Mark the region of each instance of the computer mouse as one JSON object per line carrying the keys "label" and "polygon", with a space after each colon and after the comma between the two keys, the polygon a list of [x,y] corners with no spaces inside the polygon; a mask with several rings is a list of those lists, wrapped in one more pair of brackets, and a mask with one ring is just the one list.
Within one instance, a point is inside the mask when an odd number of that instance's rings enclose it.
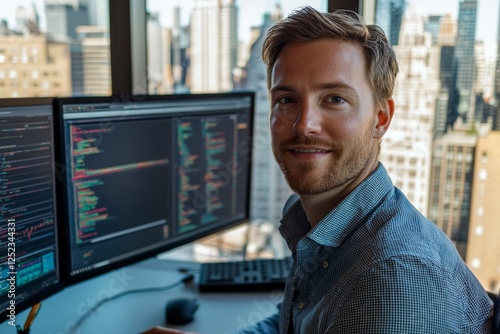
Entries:
{"label": "computer mouse", "polygon": [[169,301],[166,306],[165,317],[167,324],[176,325],[183,325],[188,323],[194,320],[194,315],[197,310],[199,306],[198,300],[195,298],[176,298]]}

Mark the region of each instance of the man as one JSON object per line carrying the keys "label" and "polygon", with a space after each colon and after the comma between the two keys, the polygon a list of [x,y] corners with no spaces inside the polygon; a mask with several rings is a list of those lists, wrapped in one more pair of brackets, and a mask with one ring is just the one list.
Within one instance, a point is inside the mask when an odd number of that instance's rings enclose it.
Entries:
{"label": "man", "polygon": [[241,333],[492,333],[492,303],[483,288],[462,260],[449,239],[432,223],[416,210],[399,190],[394,187],[383,165],[378,161],[381,139],[389,128],[395,108],[392,98],[398,67],[395,54],[379,27],[362,24],[362,19],[352,12],[338,11],[331,14],[319,12],[308,6],[296,11],[270,29],[263,45],[262,58],[268,69],[268,85],[270,100],[270,120],[273,152],[292,190],[300,195],[300,200],[292,206],[282,220],[280,230],[291,250],[295,260],[279,313]]}

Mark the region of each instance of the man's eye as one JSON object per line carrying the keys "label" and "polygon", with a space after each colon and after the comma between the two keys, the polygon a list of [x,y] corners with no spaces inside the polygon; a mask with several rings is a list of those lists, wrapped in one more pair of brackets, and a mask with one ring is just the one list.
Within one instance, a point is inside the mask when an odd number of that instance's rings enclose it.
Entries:
{"label": "man's eye", "polygon": [[291,103],[296,102],[294,101],[296,100],[291,97],[285,96],[287,97],[283,97],[279,99],[278,98],[278,103],[282,104]]}
{"label": "man's eye", "polygon": [[342,97],[338,96],[333,96],[329,98],[330,102],[338,104],[339,103],[341,103],[345,101]]}

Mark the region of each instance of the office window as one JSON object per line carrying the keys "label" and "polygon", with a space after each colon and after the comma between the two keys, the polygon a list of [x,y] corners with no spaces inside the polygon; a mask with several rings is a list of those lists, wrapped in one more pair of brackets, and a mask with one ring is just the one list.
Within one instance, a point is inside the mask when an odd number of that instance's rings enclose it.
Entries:
{"label": "office window", "polygon": [[[323,0],[300,1],[234,0],[215,1],[211,0],[146,0],[147,16],[146,20],[147,40],[147,90],[149,94],[221,92],[242,89],[256,91],[255,141],[253,157],[252,198],[251,219],[255,226],[263,221],[268,222],[277,227],[282,215],[283,206],[291,192],[274,160],[271,150],[268,117],[269,104],[267,94],[265,68],[260,58],[260,46],[267,30],[276,21],[286,16],[295,8],[306,5],[325,10],[327,1]],[[249,244],[249,257],[253,257],[251,250],[253,246]]]}
{"label": "office window", "polygon": [[[429,208],[421,211],[433,220],[450,237],[485,288],[489,288],[491,281],[498,281],[500,276],[496,269],[500,264],[500,255],[493,257],[488,254],[500,254],[500,244],[495,239],[499,232],[496,218],[500,213],[498,209],[498,194],[491,179],[500,166],[500,76],[500,62],[498,41],[500,41],[499,4],[498,0],[364,0],[362,5],[366,21],[382,26],[397,54],[401,71],[397,79],[394,96],[396,112],[382,149],[381,161],[393,161],[392,156],[402,154],[401,147],[407,147],[406,157],[415,155],[415,147],[423,147],[417,153],[422,164],[423,174],[418,176],[418,180],[431,180],[418,183],[421,187],[420,191],[425,197],[424,202],[429,203]],[[442,187],[454,200],[452,213],[440,194]],[[407,194],[417,191],[409,187],[415,177],[410,173],[408,182],[401,184],[401,190]],[[406,131],[405,142],[391,137],[395,130]],[[439,165],[447,170],[443,174],[431,167]],[[488,178],[488,185],[481,190],[481,182]],[[497,165],[485,167],[484,160]],[[481,234],[481,241],[473,237]],[[496,232],[483,234],[483,230]],[[485,155],[486,149],[491,154]],[[471,209],[478,214],[471,214]]]}
{"label": "office window", "polygon": [[[109,34],[109,19],[108,0],[17,0],[3,2],[0,16],[0,71],[10,69],[17,71],[28,70],[33,71],[33,79],[43,81],[34,73],[57,73],[56,83],[51,85],[41,82],[28,88],[18,89],[23,85],[0,85],[0,98],[13,97],[93,95],[111,95],[111,88]],[[32,70],[36,66],[36,72]],[[6,80],[0,77],[0,81]]]}
{"label": "office window", "polygon": [[[182,0],[177,1],[147,0],[147,34],[148,90],[149,94],[222,92],[238,89],[256,90],[256,144],[259,148],[254,154],[253,200],[252,217],[256,219],[265,219],[277,225],[282,213],[283,204],[287,197],[283,193],[292,194],[274,161],[271,151],[268,123],[268,104],[265,67],[260,59],[260,46],[267,29],[278,20],[288,15],[293,9],[307,4],[319,9],[326,9],[326,1],[322,0],[298,1],[236,0],[217,1],[209,0]],[[264,182],[262,175],[269,176]]]}

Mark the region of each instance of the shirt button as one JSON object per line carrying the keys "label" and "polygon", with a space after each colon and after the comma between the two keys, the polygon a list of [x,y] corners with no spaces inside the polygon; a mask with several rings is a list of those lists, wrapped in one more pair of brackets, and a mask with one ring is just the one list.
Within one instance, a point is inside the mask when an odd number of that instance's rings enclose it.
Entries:
{"label": "shirt button", "polygon": [[323,264],[323,268],[326,268],[324,269],[328,268],[329,264],[327,261],[324,261]]}
{"label": "shirt button", "polygon": [[298,308],[301,309],[304,307],[304,303],[302,302],[301,301],[298,305]]}

